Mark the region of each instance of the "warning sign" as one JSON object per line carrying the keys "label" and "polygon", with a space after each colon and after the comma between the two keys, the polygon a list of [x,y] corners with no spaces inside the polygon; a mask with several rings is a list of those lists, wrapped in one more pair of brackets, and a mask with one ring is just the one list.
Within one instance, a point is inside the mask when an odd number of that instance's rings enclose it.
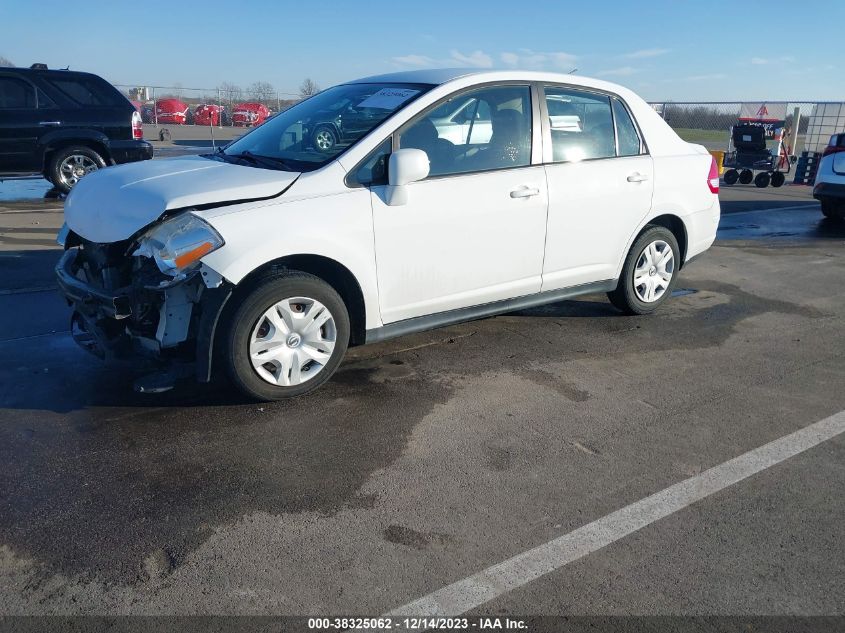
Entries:
{"label": "warning sign", "polygon": [[776,103],[774,104],[763,102],[761,103],[742,103],[738,121],[749,122],[771,123],[786,120],[787,103]]}

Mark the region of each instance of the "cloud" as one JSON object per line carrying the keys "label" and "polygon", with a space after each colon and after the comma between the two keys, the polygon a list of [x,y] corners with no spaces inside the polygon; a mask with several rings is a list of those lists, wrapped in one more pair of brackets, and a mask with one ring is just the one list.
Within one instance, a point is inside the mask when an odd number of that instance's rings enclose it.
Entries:
{"label": "cloud", "polygon": [[723,79],[728,76],[723,73],[714,73],[710,74],[706,74],[689,76],[684,79],[686,81],[700,81],[719,80]]}
{"label": "cloud", "polygon": [[595,76],[629,76],[641,72],[641,69],[636,68],[629,66],[624,66],[622,67],[614,68],[601,71],[597,72]]}
{"label": "cloud", "polygon": [[794,63],[797,59],[793,56],[789,55],[785,55],[776,58],[772,58],[752,57],[750,61],[751,65],[763,65],[775,63]]}
{"label": "cloud", "polygon": [[670,49],[660,48],[654,48],[650,49],[643,49],[622,55],[623,58],[632,59],[642,59],[660,56],[670,52]]}
{"label": "cloud", "polygon": [[402,66],[423,67],[427,67],[435,65],[436,61],[432,58],[424,55],[410,54],[408,55],[394,57],[390,60],[396,65]]}
{"label": "cloud", "polygon": [[519,67],[529,69],[538,69],[550,67],[561,70],[571,70],[575,64],[577,59],[575,55],[561,51],[551,52],[539,52],[528,49],[519,49],[517,52],[507,51],[500,54],[500,59],[505,66],[514,67]]}
{"label": "cloud", "polygon": [[480,50],[477,50],[467,55],[466,55],[454,49],[450,51],[450,61],[465,66],[483,68],[489,68],[493,66],[493,60],[489,55]]}

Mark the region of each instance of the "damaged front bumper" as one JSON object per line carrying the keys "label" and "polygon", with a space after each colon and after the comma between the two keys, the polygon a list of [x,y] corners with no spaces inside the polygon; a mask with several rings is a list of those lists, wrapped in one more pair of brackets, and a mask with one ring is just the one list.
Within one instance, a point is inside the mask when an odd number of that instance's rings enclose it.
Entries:
{"label": "damaged front bumper", "polygon": [[115,257],[113,246],[88,243],[66,250],[54,270],[61,293],[72,307],[71,330],[75,341],[86,350],[104,359],[146,359],[163,368],[171,364],[193,364],[196,377],[199,382],[210,382],[212,375],[213,344],[222,312],[233,288],[211,270],[200,268],[179,279],[163,279],[150,269],[141,258],[125,256]]}

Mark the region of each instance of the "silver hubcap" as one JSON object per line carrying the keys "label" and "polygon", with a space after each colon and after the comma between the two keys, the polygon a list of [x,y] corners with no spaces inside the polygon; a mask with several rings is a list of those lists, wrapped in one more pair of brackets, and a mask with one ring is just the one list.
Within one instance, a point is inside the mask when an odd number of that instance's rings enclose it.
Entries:
{"label": "silver hubcap", "polygon": [[331,148],[334,143],[333,138],[330,132],[326,130],[320,130],[315,136],[315,145],[321,150],[327,150]]}
{"label": "silver hubcap", "polygon": [[99,168],[96,162],[86,155],[78,154],[72,154],[63,160],[60,165],[59,174],[62,183],[69,187],[75,186],[79,179],[91,172],[95,171]]}
{"label": "silver hubcap", "polygon": [[648,245],[639,256],[633,277],[633,283],[637,298],[646,303],[651,303],[657,301],[664,295],[670,284],[675,270],[674,254],[669,244],[662,240],[656,240]]}
{"label": "silver hubcap", "polygon": [[285,299],[268,308],[258,320],[250,337],[249,353],[252,366],[261,378],[274,385],[285,386],[295,386],[310,380],[320,372],[331,358],[335,345],[337,333],[334,319],[328,308],[318,301],[304,297],[294,297]]}

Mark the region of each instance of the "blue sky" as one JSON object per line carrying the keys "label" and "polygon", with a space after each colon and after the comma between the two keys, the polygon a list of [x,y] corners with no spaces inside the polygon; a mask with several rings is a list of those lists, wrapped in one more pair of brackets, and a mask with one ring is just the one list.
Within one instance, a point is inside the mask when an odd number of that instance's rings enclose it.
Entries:
{"label": "blue sky", "polygon": [[48,0],[26,3],[16,0],[0,0],[0,54],[23,66],[39,60],[51,66],[92,71],[115,83],[211,88],[226,80],[244,87],[256,81],[268,81],[278,90],[296,92],[303,78],[309,75],[323,87],[364,75],[431,66],[514,67],[569,71],[622,83],[654,100],[808,99],[845,100],[845,58],[841,32],[845,22],[845,0],[816,0],[804,4],[782,1],[653,0],[553,2],[390,1],[326,2],[151,0],[71,3]]}

